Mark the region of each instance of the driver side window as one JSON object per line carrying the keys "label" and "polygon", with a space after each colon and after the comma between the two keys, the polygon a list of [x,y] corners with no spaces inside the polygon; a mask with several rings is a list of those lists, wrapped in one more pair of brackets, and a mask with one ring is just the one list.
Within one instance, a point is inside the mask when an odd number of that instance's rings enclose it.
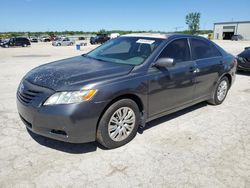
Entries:
{"label": "driver side window", "polygon": [[160,58],[173,58],[176,63],[182,62],[189,61],[191,60],[189,47],[187,39],[177,39],[168,44],[165,48],[161,53],[159,57]]}

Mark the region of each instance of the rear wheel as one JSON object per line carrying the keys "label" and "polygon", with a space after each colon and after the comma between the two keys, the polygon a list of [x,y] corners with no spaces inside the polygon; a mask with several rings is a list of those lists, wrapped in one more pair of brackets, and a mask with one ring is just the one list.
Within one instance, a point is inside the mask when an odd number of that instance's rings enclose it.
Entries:
{"label": "rear wheel", "polygon": [[229,88],[229,81],[227,77],[223,77],[219,82],[217,85],[213,95],[213,98],[208,101],[211,104],[218,105],[222,103],[225,99],[227,95]]}
{"label": "rear wheel", "polygon": [[131,141],[136,135],[139,125],[140,116],[140,112],[138,107],[136,103],[132,100],[128,99],[123,99],[116,102],[109,107],[103,115],[99,123],[97,131],[97,141],[102,145],[107,148],[111,149],[119,147]]}

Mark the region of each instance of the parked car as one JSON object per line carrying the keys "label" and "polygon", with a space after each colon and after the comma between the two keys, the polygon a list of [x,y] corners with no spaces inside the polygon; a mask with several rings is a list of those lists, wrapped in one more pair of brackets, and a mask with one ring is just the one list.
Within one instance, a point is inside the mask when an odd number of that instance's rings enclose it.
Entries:
{"label": "parked car", "polygon": [[37,43],[38,42],[38,38],[36,37],[31,37],[30,39],[30,43],[31,42]]}
{"label": "parked car", "polygon": [[51,40],[49,36],[44,36],[40,38],[40,41],[43,42],[50,42]]}
{"label": "parked car", "polygon": [[0,43],[0,47],[1,45],[3,48],[3,44],[8,42],[10,40],[8,39],[1,39]]}
{"label": "parked car", "polygon": [[209,40],[198,36],[171,34],[129,34],[109,41],[85,55],[75,57],[40,66],[29,72],[22,80],[17,91],[17,107],[21,118],[28,129],[37,134],[66,142],[79,143],[97,141],[107,148],[114,148],[124,145],[134,138],[139,127],[144,127],[147,122],[174,112],[203,101],[207,101],[212,104],[217,105],[221,104],[224,100],[235,79],[236,63],[236,58]]}
{"label": "parked car", "polygon": [[52,42],[52,45],[55,46],[70,46],[74,44],[74,41],[73,41],[68,38],[63,38],[56,40]]}
{"label": "parked car", "polygon": [[6,48],[11,47],[19,46],[26,47],[31,45],[30,41],[28,41],[30,40],[24,37],[19,37],[17,38],[11,38],[7,41],[3,42],[1,46]]}
{"label": "parked car", "polygon": [[86,38],[84,37],[79,37],[78,40],[86,40]]}
{"label": "parked car", "polygon": [[94,37],[91,37],[90,39],[90,43],[93,44],[100,44],[98,43],[102,44],[107,41],[110,40],[110,36],[109,38],[107,34],[101,34]]}
{"label": "parked car", "polygon": [[111,33],[110,35],[110,39],[113,39],[119,37],[121,35],[118,33]]}
{"label": "parked car", "polygon": [[231,39],[232,41],[236,41],[243,40],[243,36],[241,35],[233,35]]}
{"label": "parked car", "polygon": [[239,70],[250,71],[250,47],[246,47],[244,51],[240,53],[237,57],[238,63],[237,70]]}

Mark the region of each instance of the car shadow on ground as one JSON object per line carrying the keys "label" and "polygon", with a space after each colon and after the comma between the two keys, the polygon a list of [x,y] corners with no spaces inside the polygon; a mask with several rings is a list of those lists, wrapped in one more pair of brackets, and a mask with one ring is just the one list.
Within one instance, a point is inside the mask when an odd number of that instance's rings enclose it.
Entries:
{"label": "car shadow on ground", "polygon": [[[35,141],[41,145],[57,150],[68,153],[75,154],[82,154],[96,151],[97,147],[101,149],[106,150],[105,148],[96,142],[86,143],[80,144],[68,143],[52,139],[42,136],[36,134],[32,132],[27,129],[30,135]],[[207,106],[207,102],[204,102],[200,103],[180,111],[170,114],[149,122],[146,125],[143,129],[139,129],[138,133],[142,134],[143,132],[160,124],[176,118],[200,108]]]}

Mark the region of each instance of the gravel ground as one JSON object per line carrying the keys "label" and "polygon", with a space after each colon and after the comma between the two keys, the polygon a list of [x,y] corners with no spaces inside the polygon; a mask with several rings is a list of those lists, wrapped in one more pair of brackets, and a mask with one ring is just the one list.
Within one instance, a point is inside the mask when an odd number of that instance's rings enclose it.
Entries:
{"label": "gravel ground", "polygon": [[[224,103],[219,106],[212,106],[202,103],[148,123],[146,128],[142,134],[138,134],[134,140],[125,146],[112,150],[104,150],[95,143],[79,144],[68,144],[28,133],[24,125],[20,120],[16,109],[15,98],[16,89],[23,75],[36,66],[52,61],[81,54],[95,47],[91,46],[83,47],[83,51],[76,51],[74,47],[53,47],[49,44],[39,43],[27,48],[20,48],[0,49],[0,80],[1,84],[0,107],[0,187],[209,187],[238,187],[250,187],[250,73],[244,73],[238,74],[235,82]],[[250,42],[214,41],[236,56],[246,46],[250,46]]]}

